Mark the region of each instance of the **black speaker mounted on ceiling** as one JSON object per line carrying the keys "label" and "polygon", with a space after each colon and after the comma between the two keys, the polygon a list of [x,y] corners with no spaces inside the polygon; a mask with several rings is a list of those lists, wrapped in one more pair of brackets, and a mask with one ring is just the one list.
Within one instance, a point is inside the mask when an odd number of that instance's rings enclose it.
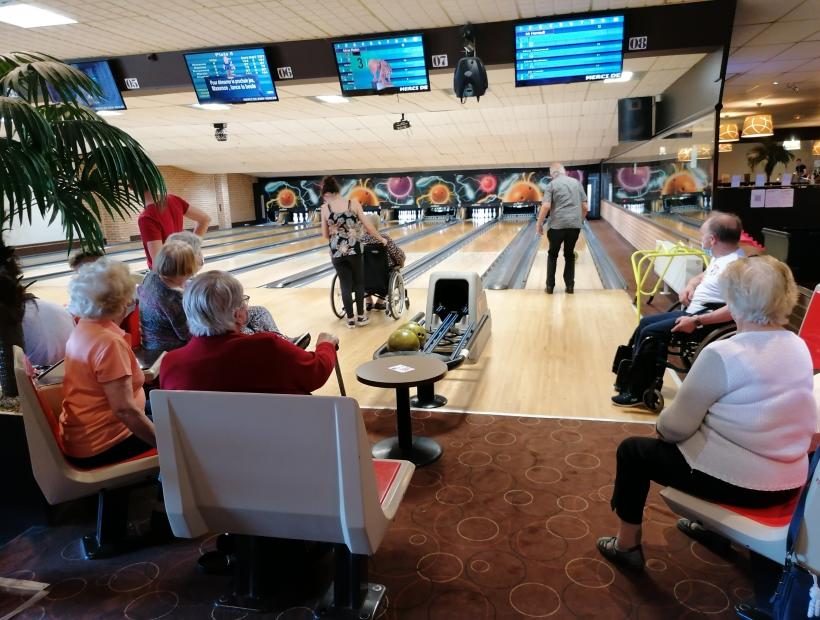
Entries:
{"label": "black speaker mounted on ceiling", "polygon": [[654,97],[637,97],[618,100],[618,142],[642,141],[651,139],[653,132],[653,105]]}
{"label": "black speaker mounted on ceiling", "polygon": [[477,101],[484,95],[488,87],[488,80],[486,70],[482,61],[476,56],[475,31],[471,24],[466,24],[461,30],[463,45],[466,56],[459,60],[454,73],[454,92],[463,104],[467,97],[476,97]]}

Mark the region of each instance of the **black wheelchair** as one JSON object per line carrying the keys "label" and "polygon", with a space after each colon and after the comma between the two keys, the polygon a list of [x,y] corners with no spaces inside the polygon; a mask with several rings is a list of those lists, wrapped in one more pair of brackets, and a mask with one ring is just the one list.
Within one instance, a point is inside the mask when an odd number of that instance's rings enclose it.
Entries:
{"label": "black wheelchair", "polygon": [[[634,374],[631,366],[632,348],[628,346],[620,347],[612,367],[617,376],[616,386],[622,386],[629,383],[628,376],[645,372],[648,378],[645,384],[635,391],[640,395],[644,405],[652,412],[659,413],[663,410],[665,403],[661,390],[663,383],[663,378],[667,368],[685,375],[692,366],[700,353],[705,347],[716,341],[732,337],[737,331],[735,323],[731,321],[723,323],[705,326],[691,333],[674,333],[667,344],[667,356],[663,363],[650,362],[651,366],[646,369],[637,369]],[[651,336],[646,338],[637,346],[650,348],[657,345]],[[705,304],[707,311],[714,311],[725,304]],[[682,304],[678,302],[669,308],[668,312],[683,310]],[[650,349],[644,352],[646,358],[652,360],[654,355]]]}
{"label": "black wheelchair", "polygon": [[[385,303],[385,312],[395,320],[399,320],[410,304],[400,267],[390,268],[388,264],[388,255],[385,246],[380,244],[369,244],[364,246],[364,263],[365,295],[370,295]],[[338,318],[346,317],[341,295],[341,288],[338,281],[338,275],[334,275],[330,292],[331,306],[334,313]]]}

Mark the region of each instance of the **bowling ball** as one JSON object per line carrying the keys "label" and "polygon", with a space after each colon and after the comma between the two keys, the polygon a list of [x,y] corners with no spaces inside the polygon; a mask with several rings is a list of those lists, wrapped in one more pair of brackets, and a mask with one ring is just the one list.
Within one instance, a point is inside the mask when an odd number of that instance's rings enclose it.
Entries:
{"label": "bowling ball", "polygon": [[505,201],[510,202],[540,202],[542,198],[541,190],[533,183],[528,181],[519,181],[511,187],[506,196]]}
{"label": "bowling ball", "polygon": [[283,189],[276,195],[276,200],[280,208],[290,208],[295,206],[297,200],[295,192],[289,189]]}
{"label": "bowling ball", "polygon": [[497,185],[497,178],[493,175],[488,175],[481,176],[479,184],[479,188],[483,193],[489,194],[495,192]]}
{"label": "bowling ball", "polygon": [[647,166],[637,166],[635,167],[626,167],[619,169],[616,175],[616,180],[621,187],[632,192],[636,192],[645,188],[649,182],[651,175],[651,169]]}
{"label": "bowling ball", "polygon": [[428,337],[427,332],[424,327],[419,324],[415,322],[409,322],[403,325],[401,329],[406,329],[413,332],[418,338],[421,347],[426,341]]}
{"label": "bowling ball", "polygon": [[420,347],[419,339],[416,334],[408,329],[400,328],[390,334],[387,343],[389,351],[417,351]]}
{"label": "bowling ball", "polygon": [[670,176],[666,181],[663,187],[662,195],[671,195],[698,192],[698,184],[695,178],[689,172],[679,172]]}
{"label": "bowling ball", "polygon": [[387,182],[389,194],[397,198],[406,198],[411,192],[413,188],[413,183],[411,178],[407,176],[401,177],[390,177]]}
{"label": "bowling ball", "polygon": [[575,251],[574,254],[574,260],[577,261],[579,260],[579,255],[578,251]]}
{"label": "bowling ball", "polygon": [[446,204],[450,197],[450,189],[445,185],[440,183],[432,186],[429,193],[430,201],[434,204]]}
{"label": "bowling ball", "polygon": [[348,198],[352,200],[356,200],[364,207],[375,207],[379,206],[379,202],[378,198],[372,190],[364,186],[357,186],[349,193]]}

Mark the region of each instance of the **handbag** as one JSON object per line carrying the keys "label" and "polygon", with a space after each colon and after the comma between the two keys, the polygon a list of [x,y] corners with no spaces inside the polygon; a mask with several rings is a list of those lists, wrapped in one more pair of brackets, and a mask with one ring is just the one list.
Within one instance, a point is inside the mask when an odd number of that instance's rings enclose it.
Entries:
{"label": "handbag", "polygon": [[802,492],[790,524],[787,537],[787,553],[784,568],[777,588],[771,599],[773,620],[803,620],[807,618],[820,618],[820,589],[817,575],[806,570],[797,560],[794,547],[803,521],[806,499],[820,459],[820,449],[816,449],[810,463],[808,481]]}

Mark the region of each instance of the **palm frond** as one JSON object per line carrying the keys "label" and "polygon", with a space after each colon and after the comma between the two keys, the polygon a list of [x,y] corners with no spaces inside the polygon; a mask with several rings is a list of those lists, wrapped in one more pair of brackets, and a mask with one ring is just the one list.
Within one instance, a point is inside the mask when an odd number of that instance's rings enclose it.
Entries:
{"label": "palm frond", "polygon": [[31,214],[34,206],[43,212],[52,205],[51,198],[54,192],[52,172],[47,158],[42,152],[27,148],[22,142],[5,139],[0,139],[0,229],[10,226],[15,220],[22,222],[25,215],[31,222]]}
{"label": "palm frond", "polygon": [[10,59],[12,55],[0,56],[0,94],[9,95],[13,93],[30,103],[48,105],[56,101],[79,105],[89,102],[93,97],[102,95],[100,87],[85,73],[76,68],[53,59],[47,60],[36,60],[29,62],[21,62],[22,58]]}
{"label": "palm frond", "polygon": [[0,96],[0,135],[0,139],[19,141],[28,148],[36,150],[50,149],[55,145],[56,141],[52,130],[47,120],[42,117],[37,109],[23,100]]}

